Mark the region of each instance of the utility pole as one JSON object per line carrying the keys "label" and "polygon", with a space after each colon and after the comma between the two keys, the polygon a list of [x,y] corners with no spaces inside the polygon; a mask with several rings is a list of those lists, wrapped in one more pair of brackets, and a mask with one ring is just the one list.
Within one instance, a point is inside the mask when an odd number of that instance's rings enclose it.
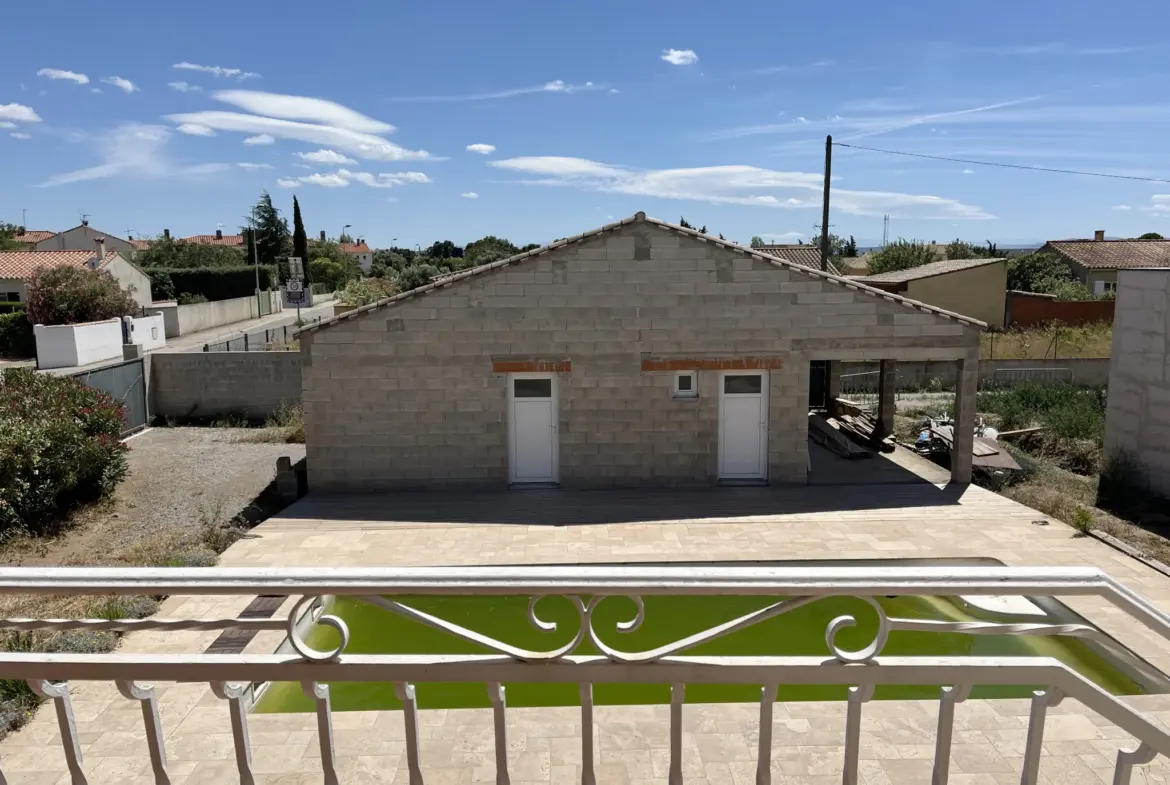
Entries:
{"label": "utility pole", "polygon": [[22,225],[27,231],[27,208],[22,208]]}
{"label": "utility pole", "polygon": [[256,245],[256,233],[255,206],[253,206],[249,215],[249,221],[250,231],[249,231],[251,250],[254,262],[255,274],[255,284],[257,300],[257,318],[262,317],[261,298],[260,291],[259,260]]}
{"label": "utility pole", "polygon": [[826,272],[829,255],[830,242],[828,230],[829,226],[831,165],[832,153],[832,138],[830,134],[826,137],[823,194],[823,208],[821,228],[821,241],[820,246],[821,256],[820,269]]}

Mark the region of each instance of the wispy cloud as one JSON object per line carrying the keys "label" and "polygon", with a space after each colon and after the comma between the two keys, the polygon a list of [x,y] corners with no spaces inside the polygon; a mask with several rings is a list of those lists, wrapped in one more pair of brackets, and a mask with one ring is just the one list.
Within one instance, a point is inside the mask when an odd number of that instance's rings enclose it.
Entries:
{"label": "wispy cloud", "polygon": [[349,158],[334,150],[328,149],[323,149],[316,151],[307,153],[303,152],[295,154],[302,160],[320,164],[330,164],[334,165],[351,164],[357,163],[354,159]]}
{"label": "wispy cloud", "polygon": [[461,198],[470,199],[478,199],[479,195],[475,192],[465,192],[461,194]]}
{"label": "wispy cloud", "polygon": [[476,143],[474,144],[470,144],[466,146],[466,150],[483,155],[489,155],[497,149],[494,145],[482,143]]}
{"label": "wispy cloud", "polygon": [[30,134],[21,132],[12,132],[10,135],[12,138],[20,140],[27,140],[32,138]]}
{"label": "wispy cloud", "polygon": [[1110,209],[1117,211],[1130,211],[1133,209],[1130,205],[1121,204],[1119,205],[1115,205]]}
{"label": "wispy cloud", "polygon": [[203,88],[197,85],[191,84],[185,81],[177,81],[173,82],[169,82],[168,86],[176,91],[184,93],[202,92]]}
{"label": "wispy cloud", "polygon": [[976,53],[1007,56],[1109,56],[1122,55],[1153,50],[1161,47],[1142,45],[1117,45],[1113,46],[1091,45],[1079,45],[1062,42],[1048,42],[1044,43],[1030,43],[1015,45],[944,45],[948,50],[963,53]]}
{"label": "wispy cloud", "polygon": [[270,145],[275,143],[275,138],[268,134],[259,134],[259,135],[248,137],[243,140],[243,144],[248,145]]}
{"label": "wispy cloud", "polygon": [[660,59],[676,66],[692,65],[698,62],[699,58],[695,51],[688,49],[680,50],[671,48],[662,51]]}
{"label": "wispy cloud", "polygon": [[300,184],[334,188],[348,187],[352,182],[375,188],[392,188],[412,183],[429,183],[430,179],[426,174],[419,172],[403,172],[374,174],[369,172],[353,171],[343,168],[329,173],[315,173],[298,177],[281,177],[276,183],[281,187],[294,187]]}
{"label": "wispy cloud", "polygon": [[571,84],[558,79],[540,85],[464,94],[415,96],[395,97],[387,99],[394,102],[454,102],[487,100],[508,98],[527,95],[547,93],[563,93],[568,94],[606,89],[606,85],[597,85],[590,81],[580,84]]}
{"label": "wispy cloud", "polygon": [[54,186],[113,177],[152,179],[174,179],[206,176],[226,171],[230,166],[221,163],[185,164],[173,161],[165,151],[172,134],[171,129],[161,126],[129,123],[120,126],[97,140],[102,163],[96,166],[51,176],[41,186]]}
{"label": "wispy cloud", "polygon": [[131,93],[139,91],[139,87],[129,80],[119,76],[103,77],[100,82],[111,85],[121,90],[126,93]]}
{"label": "wispy cloud", "polygon": [[0,129],[14,129],[18,127],[15,122],[5,121],[0,121]]}
{"label": "wispy cloud", "polygon": [[235,165],[241,169],[250,170],[266,170],[274,168],[271,164],[263,163],[239,162]]}
{"label": "wispy cloud", "polygon": [[53,80],[60,80],[71,81],[80,85],[88,84],[90,80],[86,74],[65,70],[50,68],[42,68],[37,73],[37,75]]}
{"label": "wispy cloud", "polygon": [[1144,211],[1158,213],[1170,213],[1170,194],[1159,194],[1150,196],[1150,205],[1139,208]]}
{"label": "wispy cloud", "polygon": [[237,78],[241,80],[261,77],[259,73],[246,71],[236,68],[226,68],[219,66],[208,66],[184,61],[173,65],[174,69],[191,71],[210,74],[219,78]]}
{"label": "wispy cloud", "polygon": [[394,126],[369,117],[347,107],[325,99],[247,90],[227,90],[214,93],[212,97],[216,100],[258,115],[290,120],[305,120],[362,133],[380,134],[394,132]]}
{"label": "wispy cloud", "polygon": [[962,174],[965,175],[970,175],[974,174],[974,170],[967,168],[962,170]]}
{"label": "wispy cloud", "polygon": [[8,104],[0,104],[0,120],[20,122],[41,122],[39,115],[30,107],[14,103]]}
{"label": "wispy cloud", "polygon": [[209,137],[217,135],[215,130],[208,126],[196,123],[183,123],[178,126],[176,130],[180,133],[188,135]]}
{"label": "wispy cloud", "polygon": [[[652,170],[640,170],[573,157],[537,156],[492,161],[489,165],[535,177],[517,182],[521,184],[570,187],[586,190],[669,199],[693,200],[711,203],[795,209],[821,207],[822,176],[818,173],[786,172],[741,165]],[[889,213],[900,217],[953,219],[985,219],[993,217],[978,207],[938,196],[887,192],[834,189],[833,196],[835,207],[845,213],[874,216]]]}

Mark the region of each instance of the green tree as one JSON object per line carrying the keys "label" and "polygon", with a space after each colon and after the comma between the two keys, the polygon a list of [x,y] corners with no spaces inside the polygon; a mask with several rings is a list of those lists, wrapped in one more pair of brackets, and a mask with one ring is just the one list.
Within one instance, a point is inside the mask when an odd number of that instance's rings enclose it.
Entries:
{"label": "green tree", "polygon": [[851,234],[848,241],[843,247],[842,252],[842,256],[848,258],[856,258],[858,255],[858,247],[854,238]]}
{"label": "green tree", "polygon": [[[263,191],[258,201],[251,211],[251,223],[255,228],[255,246],[257,259],[252,258],[251,242],[248,246],[249,264],[277,265],[281,259],[290,255],[291,247],[291,234],[286,220],[282,218],[278,209],[273,205],[271,197],[267,191]],[[241,228],[247,241],[249,225]]]}
{"label": "green tree", "polygon": [[294,193],[293,200],[293,217],[292,256],[299,258],[304,262],[308,259],[308,251],[307,236],[304,227],[298,200]]}
{"label": "green tree", "polygon": [[972,247],[973,258],[983,258],[987,259],[998,258],[1002,258],[996,244],[988,240],[985,247]]}
{"label": "green tree", "polygon": [[434,242],[424,254],[434,259],[462,258],[464,255],[464,249],[448,240]]}
{"label": "green tree", "polygon": [[707,233],[707,227],[704,225],[700,228],[693,225],[686,221],[685,217],[680,216],[679,227],[690,229],[705,234]]}
{"label": "green tree", "polygon": [[138,266],[146,269],[153,268],[203,268],[240,266],[244,262],[238,250],[230,247],[191,243],[187,243],[164,235],[160,235],[153,240],[148,248],[136,252],[134,261]]}
{"label": "green tree", "polygon": [[78,267],[41,268],[36,268],[27,284],[27,312],[30,323],[48,325],[64,325],[107,320],[137,313],[139,308],[130,291],[122,289],[117,281],[107,271]]}
{"label": "green tree", "polygon": [[0,251],[13,250],[25,250],[24,244],[15,240],[14,238],[20,228],[15,225],[6,223],[0,223]]}
{"label": "green tree", "polygon": [[1028,292],[1049,293],[1062,285],[1076,280],[1068,264],[1054,254],[1039,252],[1034,252],[1009,260],[1007,272],[1007,286],[1009,290]]}
{"label": "green tree", "polygon": [[354,243],[353,237],[343,230],[341,234],[338,236],[337,241],[339,243],[351,244]]}
{"label": "green tree", "polygon": [[512,256],[519,253],[519,249],[508,240],[490,235],[468,244],[464,250],[464,258],[468,259],[473,265],[485,264]]}
{"label": "green tree", "polygon": [[371,276],[380,278],[399,273],[409,264],[407,258],[397,251],[388,249],[381,249],[374,252],[371,265]]}
{"label": "green tree", "polygon": [[429,283],[431,279],[441,274],[441,271],[433,265],[424,263],[420,264],[416,263],[405,268],[399,278],[399,283],[403,291],[421,287]]}
{"label": "green tree", "polygon": [[[831,259],[846,257],[855,257],[858,255],[857,250],[857,245],[852,234],[847,241],[844,237],[829,233],[829,255]],[[812,237],[809,244],[819,249],[821,242],[821,236],[818,234]]]}
{"label": "green tree", "polygon": [[935,254],[933,246],[922,242],[899,239],[874,254],[870,261],[868,271],[872,275],[887,272],[909,269],[935,261]]}
{"label": "green tree", "polygon": [[765,245],[764,240],[759,236],[752,236],[750,243],[751,248],[757,248],[761,247]]}
{"label": "green tree", "polygon": [[975,258],[975,249],[971,244],[957,238],[946,245],[946,260],[967,259]]}
{"label": "green tree", "polygon": [[[359,263],[356,258],[345,252],[338,243],[330,241],[314,241],[309,246],[308,254],[312,261],[326,260],[336,265],[340,270],[341,279],[336,282],[340,286],[350,279],[361,277],[362,271]],[[309,280],[320,282],[312,272],[308,271]],[[325,282],[334,283],[333,279]]]}
{"label": "green tree", "polygon": [[1143,240],[1161,240],[1165,239],[1162,235],[1156,232],[1149,232],[1144,234],[1137,238]]}
{"label": "green tree", "polygon": [[343,287],[348,279],[346,268],[328,258],[314,258],[308,265],[308,278],[316,283],[323,283],[329,285],[330,289],[335,291]]}

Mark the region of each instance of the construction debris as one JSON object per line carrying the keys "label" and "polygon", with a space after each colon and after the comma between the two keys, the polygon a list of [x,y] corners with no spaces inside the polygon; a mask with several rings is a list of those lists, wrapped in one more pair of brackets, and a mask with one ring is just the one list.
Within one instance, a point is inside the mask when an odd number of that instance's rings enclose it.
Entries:
{"label": "construction debris", "polygon": [[838,455],[850,459],[872,458],[875,453],[872,449],[857,443],[850,437],[851,432],[845,430],[841,421],[837,418],[830,418],[820,413],[810,411],[809,418],[809,436],[816,442]]}

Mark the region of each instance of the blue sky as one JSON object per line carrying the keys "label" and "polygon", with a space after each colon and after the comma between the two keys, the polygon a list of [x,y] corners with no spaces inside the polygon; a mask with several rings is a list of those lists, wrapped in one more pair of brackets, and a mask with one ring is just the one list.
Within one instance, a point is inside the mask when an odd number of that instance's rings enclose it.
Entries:
{"label": "blue sky", "polygon": [[[824,134],[855,144],[934,155],[1170,179],[1169,6],[1160,2],[1004,1],[801,4],[742,3],[346,2],[225,3],[43,1],[6,6],[4,26],[14,31],[50,28],[53,34],[6,36],[0,57],[0,219],[47,230],[75,226],[82,211],[108,233],[153,236],[166,227],[179,236],[237,227],[262,188],[287,212],[296,193],[310,233],[336,234],[346,223],[376,246],[471,240],[492,232],[526,244],[577,233],[638,211],[675,222],[680,216],[741,242],[757,234],[778,242],[808,236],[818,222]],[[1170,229],[1170,184],[1017,171],[840,149],[835,152],[833,231],[876,242],[889,212],[892,237],[1011,242],[1090,236],[1095,228],[1117,237]]]}

